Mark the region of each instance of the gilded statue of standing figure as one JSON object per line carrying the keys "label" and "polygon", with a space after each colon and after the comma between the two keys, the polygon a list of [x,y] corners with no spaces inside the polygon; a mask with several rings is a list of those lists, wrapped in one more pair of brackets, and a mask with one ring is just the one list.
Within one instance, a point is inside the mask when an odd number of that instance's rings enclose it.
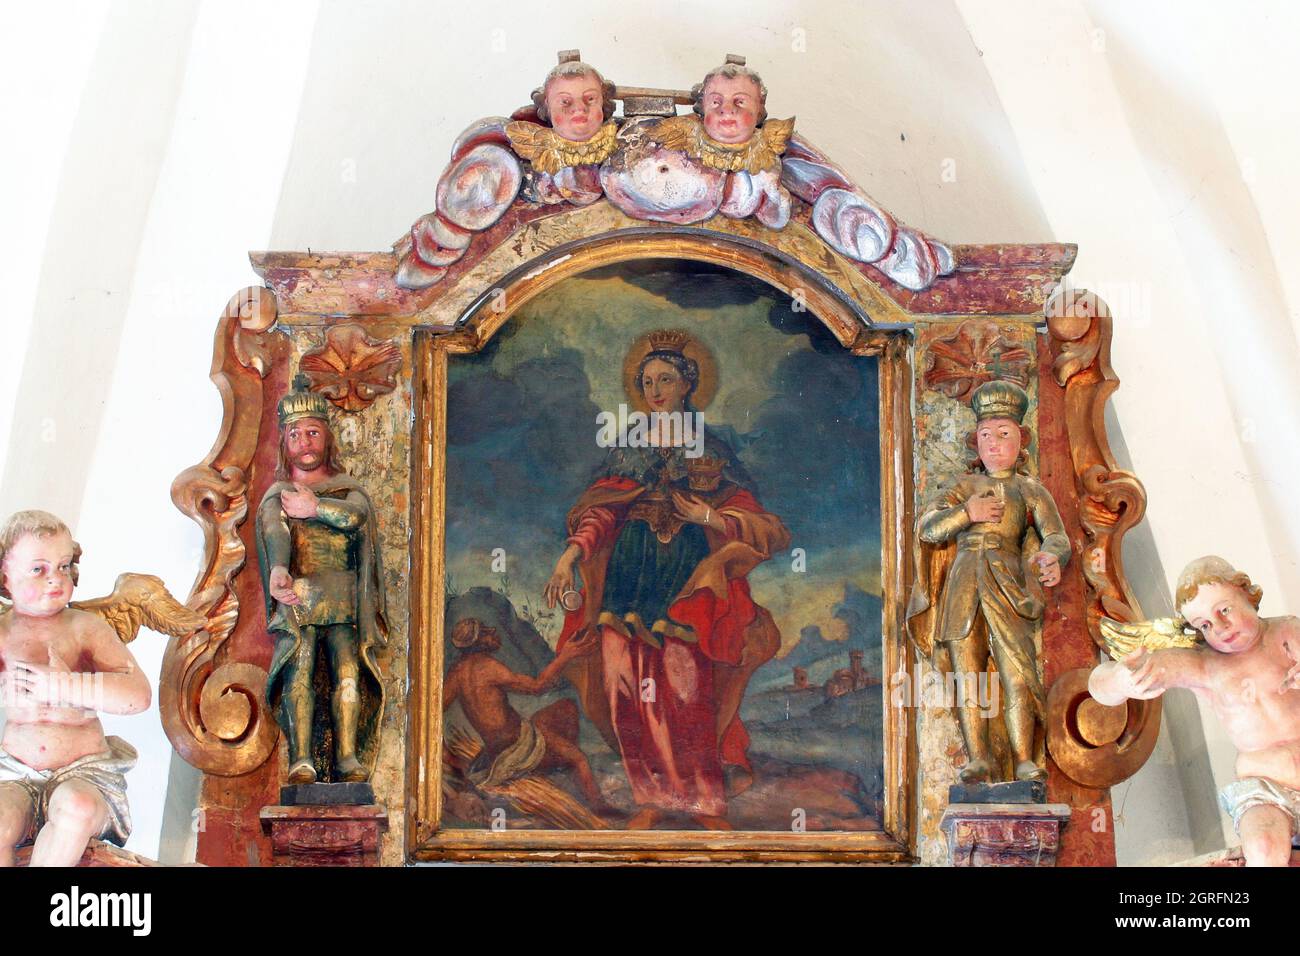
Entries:
{"label": "gilded statue of standing figure", "polygon": [[[323,777],[333,781],[361,782],[369,779],[377,752],[383,707],[383,682],[374,655],[386,641],[385,604],[375,510],[362,486],[342,470],[329,423],[329,405],[323,395],[307,390],[305,376],[299,375],[293,391],[279,401],[280,463],[275,482],[266,492],[257,512],[256,537],[270,632],[276,641],[268,676],[267,697],[289,745],[289,783],[312,783]],[[318,699],[329,702],[329,721],[315,718]],[[326,655],[328,676],[316,676],[319,651]]]}
{"label": "gilded statue of standing figure", "polygon": [[1039,481],[1023,472],[1029,462],[1025,450],[1031,436],[1022,423],[1030,402],[1025,392],[1012,382],[992,381],[978,388],[970,398],[977,422],[971,441],[978,453],[970,474],[957,482],[918,520],[917,573],[907,613],[909,633],[925,655],[935,657],[945,646],[948,666],[959,677],[957,711],[968,759],[959,776],[965,783],[988,782],[997,775],[990,753],[986,711],[975,694],[962,693],[976,676],[985,674],[990,653],[995,661],[1004,700],[1002,711],[1018,781],[1046,779],[1037,733],[1043,724],[1045,703],[1037,630],[1045,607],[1042,586],[1057,586],[1070,555],[1070,543],[1054,500]]}

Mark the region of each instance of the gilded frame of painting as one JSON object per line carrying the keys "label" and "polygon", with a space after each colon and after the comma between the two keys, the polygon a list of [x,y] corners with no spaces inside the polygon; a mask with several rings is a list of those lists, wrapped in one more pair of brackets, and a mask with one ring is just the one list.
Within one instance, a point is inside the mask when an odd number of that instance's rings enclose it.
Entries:
{"label": "gilded frame of painting", "polygon": [[618,235],[599,237],[552,250],[548,264],[533,261],[501,281],[491,295],[473,303],[451,333],[417,332],[414,347],[411,612],[406,852],[411,861],[430,861],[904,863],[913,860],[916,751],[914,709],[886,705],[883,724],[884,782],[883,830],[866,832],[797,832],[473,830],[442,828],[444,630],[447,382],[449,356],[478,351],[522,304],[563,278],[616,262],[637,259],[689,259],[722,265],[764,280],[787,294],[798,288],[806,297],[807,306],[852,354],[878,356],[882,509],[883,673],[909,672],[914,665],[905,640],[903,610],[910,577],[913,501],[911,333],[874,329],[862,316],[880,300],[863,302],[862,288],[844,289],[799,257],[776,254],[762,243],[742,239],[725,243],[688,231],[620,230]]}

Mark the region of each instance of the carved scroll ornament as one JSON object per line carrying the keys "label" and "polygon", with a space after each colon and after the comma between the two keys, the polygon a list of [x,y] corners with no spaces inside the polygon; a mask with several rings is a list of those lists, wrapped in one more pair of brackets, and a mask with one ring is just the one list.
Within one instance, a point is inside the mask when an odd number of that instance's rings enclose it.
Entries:
{"label": "carved scroll ornament", "polygon": [[231,298],[216,330],[211,377],[222,397],[223,419],[217,442],[204,461],[183,471],[172,483],[172,498],[177,507],[201,526],[204,536],[204,562],[186,604],[206,619],[206,629],[170,641],[163,661],[159,698],[164,729],[175,750],[190,764],[208,773],[229,777],[244,774],[260,766],[272,754],[279,730],[264,704],[265,671],[256,665],[228,659],[227,642],[238,620],[239,602],[232,582],[247,558],[237,529],[248,515],[247,475],[255,453],[262,406],[262,380],[270,368],[266,334],[278,317],[275,297],[267,290],[250,286]]}
{"label": "carved scroll ornament", "polygon": [[[1146,492],[1136,475],[1118,468],[1105,433],[1104,405],[1120,383],[1110,364],[1112,321],[1107,305],[1093,294],[1083,290],[1067,290],[1052,298],[1046,309],[1053,375],[1065,391],[1066,426],[1079,498],[1079,519],[1087,539],[1080,564],[1084,576],[1086,625],[1098,647],[1107,647],[1101,628],[1103,617],[1126,623],[1142,619],[1141,610],[1123,572],[1121,549],[1123,535],[1143,518],[1146,505]],[[1108,788],[1134,774],[1152,754],[1158,733],[1161,708],[1159,698],[1106,708],[1091,697],[1087,690],[1089,667],[1064,672],[1051,688],[1048,699],[1048,747],[1059,768],[1072,780],[1089,787]]]}

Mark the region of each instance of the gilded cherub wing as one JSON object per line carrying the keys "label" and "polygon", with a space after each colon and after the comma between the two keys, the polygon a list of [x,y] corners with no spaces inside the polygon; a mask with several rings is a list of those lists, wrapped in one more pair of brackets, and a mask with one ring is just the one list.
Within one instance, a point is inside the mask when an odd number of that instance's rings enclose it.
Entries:
{"label": "gilded cherub wing", "polygon": [[699,151],[698,143],[699,121],[692,113],[668,118],[657,122],[650,131],[650,136],[664,148],[680,151],[692,156],[698,155]]}
{"label": "gilded cherub wing", "polygon": [[512,149],[522,158],[531,161],[535,160],[541,152],[548,145],[549,139],[546,135],[547,129],[535,123],[522,121],[513,121],[506,124],[506,133],[510,141]]}
{"label": "gilded cherub wing", "polygon": [[1118,621],[1102,616],[1099,626],[1107,651],[1113,659],[1118,660],[1138,649],[1153,650],[1172,648],[1192,648],[1198,646],[1200,639],[1180,618],[1159,618],[1147,621],[1128,623]]}
{"label": "gilded cherub wing", "polygon": [[764,135],[768,149],[776,156],[781,155],[785,150],[794,128],[796,118],[792,117],[784,120],[768,119],[763,126]]}
{"label": "gilded cherub wing", "polygon": [[119,576],[110,595],[96,599],[72,602],[70,606],[99,616],[109,624],[124,643],[132,643],[142,625],[169,636],[180,637],[188,635],[204,627],[206,623],[205,616],[180,603],[168,592],[161,579],[151,575],[126,573]]}
{"label": "gilded cherub wing", "polygon": [[515,153],[521,158],[530,162],[536,170],[554,175],[565,165],[555,148],[556,135],[549,129],[528,121],[512,121],[506,125],[506,132]]}

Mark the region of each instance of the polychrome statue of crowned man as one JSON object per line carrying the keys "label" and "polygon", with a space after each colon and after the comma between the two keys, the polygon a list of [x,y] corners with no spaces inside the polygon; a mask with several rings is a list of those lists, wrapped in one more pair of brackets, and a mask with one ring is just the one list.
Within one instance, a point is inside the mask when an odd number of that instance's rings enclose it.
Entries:
{"label": "polychrome statue of crowned man", "polygon": [[990,654],[995,662],[1003,699],[1002,713],[1010,746],[1015,780],[1045,780],[1041,732],[1046,708],[1037,630],[1045,609],[1044,588],[1058,585],[1072,548],[1054,499],[1037,479],[1025,473],[1030,434],[1022,423],[1029,406],[1028,396],[1017,384],[998,380],[981,385],[970,397],[977,423],[968,443],[978,452],[970,471],[924,512],[917,525],[917,573],[907,615],[910,634],[923,653],[960,677],[956,710],[969,759],[959,775],[964,783],[986,783],[1001,777],[990,750],[987,706],[969,686],[985,676]]}
{"label": "polychrome statue of crowned man", "polygon": [[292,391],[279,402],[279,465],[275,481],[262,498],[256,518],[256,538],[270,633],[276,642],[268,676],[267,697],[289,745],[289,783],[368,781],[377,755],[383,709],[383,682],[374,656],[388,637],[375,509],[362,486],[342,470],[330,424],[326,397],[308,390],[305,377],[299,375]]}

